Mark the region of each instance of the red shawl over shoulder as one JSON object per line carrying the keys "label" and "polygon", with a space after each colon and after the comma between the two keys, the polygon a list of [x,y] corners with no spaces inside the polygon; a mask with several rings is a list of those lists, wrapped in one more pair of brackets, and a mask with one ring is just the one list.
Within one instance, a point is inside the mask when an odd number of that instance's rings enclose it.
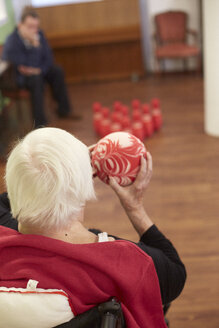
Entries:
{"label": "red shawl over shoulder", "polygon": [[29,279],[31,279],[39,281],[38,287],[47,289],[52,288],[64,290],[68,295],[75,315],[79,314],[89,309],[97,304],[107,300],[114,295],[121,301],[127,325],[130,328],[166,328],[163,316],[161,297],[158,279],[152,259],[135,245],[130,242],[121,240],[110,242],[87,244],[72,244],[57,240],[37,235],[24,235],[18,232],[4,227],[0,227],[0,286],[7,287],[25,288]]}

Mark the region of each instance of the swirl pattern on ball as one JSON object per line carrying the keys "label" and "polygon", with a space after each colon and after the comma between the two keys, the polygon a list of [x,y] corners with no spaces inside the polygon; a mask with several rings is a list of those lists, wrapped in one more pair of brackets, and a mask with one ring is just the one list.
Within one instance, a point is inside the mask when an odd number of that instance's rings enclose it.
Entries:
{"label": "swirl pattern on ball", "polygon": [[120,185],[125,186],[130,185],[134,181],[139,170],[140,159],[143,154],[146,158],[146,150],[143,143],[139,139],[132,135],[128,133],[122,132],[116,132],[118,133],[113,133],[100,140],[97,144],[93,152],[92,157],[92,164],[96,171],[98,177],[104,182],[108,184],[109,176],[113,176],[117,181]]}

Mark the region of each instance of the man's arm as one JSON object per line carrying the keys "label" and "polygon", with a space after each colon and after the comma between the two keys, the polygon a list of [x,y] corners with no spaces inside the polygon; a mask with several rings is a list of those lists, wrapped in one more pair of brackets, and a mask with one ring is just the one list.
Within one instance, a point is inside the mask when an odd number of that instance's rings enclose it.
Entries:
{"label": "man's arm", "polygon": [[16,37],[15,32],[13,34],[9,35],[3,47],[2,59],[9,62],[13,64],[17,67],[20,65],[25,65],[25,56],[22,50],[23,45],[22,44],[21,40],[20,40]]}
{"label": "man's arm", "polygon": [[40,39],[41,45],[43,49],[43,55],[41,64],[41,68],[42,72],[44,75],[48,72],[49,68],[53,65],[53,56],[52,51],[49,45],[47,40],[44,35],[42,31],[40,31]]}
{"label": "man's arm", "polygon": [[4,194],[0,194],[0,225],[16,230],[18,230],[18,224],[17,220],[13,218],[10,211],[11,211],[10,204],[7,193],[2,193]]}
{"label": "man's arm", "polygon": [[39,75],[41,73],[41,69],[39,68],[37,68],[29,66],[19,65],[18,67],[18,71],[23,75],[29,76],[34,75]]}

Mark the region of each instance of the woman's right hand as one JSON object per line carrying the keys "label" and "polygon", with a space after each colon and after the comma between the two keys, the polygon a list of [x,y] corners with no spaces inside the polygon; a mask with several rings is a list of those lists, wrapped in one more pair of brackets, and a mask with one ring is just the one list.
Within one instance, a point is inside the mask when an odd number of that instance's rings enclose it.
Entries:
{"label": "woman's right hand", "polygon": [[129,186],[125,187],[120,186],[113,177],[109,177],[109,183],[112,188],[115,192],[119,198],[122,205],[126,211],[133,211],[138,209],[143,206],[143,195],[149,184],[150,180],[152,176],[152,157],[150,153],[148,151],[147,156],[147,161],[143,156],[141,159],[141,164],[139,172],[134,183]]}
{"label": "woman's right hand", "polygon": [[109,183],[112,188],[116,193],[119,198],[121,203],[127,214],[133,226],[138,233],[140,237],[153,225],[153,223],[150,218],[147,214],[144,208],[143,201],[143,194],[149,184],[150,180],[152,176],[152,158],[150,154],[151,153],[147,153],[147,161],[143,156],[141,159],[141,163],[140,170],[133,184],[129,186],[125,187],[120,186],[116,181],[116,180],[111,177],[110,176]]}

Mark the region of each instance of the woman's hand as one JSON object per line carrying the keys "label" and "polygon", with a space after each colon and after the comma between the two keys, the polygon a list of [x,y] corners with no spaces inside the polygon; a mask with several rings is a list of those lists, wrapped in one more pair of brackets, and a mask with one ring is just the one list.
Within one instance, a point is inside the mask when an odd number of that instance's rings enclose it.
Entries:
{"label": "woman's hand", "polygon": [[94,149],[96,145],[97,144],[93,144],[89,146],[88,145],[88,149],[90,153],[91,155],[92,153],[92,152]]}
{"label": "woman's hand", "polygon": [[150,180],[152,176],[152,158],[150,154],[151,153],[147,153],[147,160],[142,157],[141,160],[141,165],[140,170],[133,184],[129,186],[125,187],[120,186],[116,181],[116,180],[111,177],[109,179],[109,183],[112,188],[115,192],[119,198],[122,205],[135,229],[138,233],[141,238],[143,233],[151,227],[153,223],[145,211],[143,204],[143,194],[149,184]]}
{"label": "woman's hand", "polygon": [[139,172],[136,178],[136,179],[132,185],[125,187],[120,186],[113,177],[109,177],[109,183],[112,188],[116,193],[119,198],[121,203],[125,210],[134,210],[139,209],[139,207],[143,206],[143,194],[147,187],[148,187],[152,174],[152,158],[150,154],[151,153],[147,153],[147,161],[143,156],[141,159],[141,164]]}
{"label": "woman's hand", "polygon": [[[93,145],[88,146],[88,148],[90,155],[90,160],[92,160],[92,153],[96,145],[97,144],[93,144]],[[93,167],[92,165],[93,178],[95,178],[97,176],[96,171]]]}

